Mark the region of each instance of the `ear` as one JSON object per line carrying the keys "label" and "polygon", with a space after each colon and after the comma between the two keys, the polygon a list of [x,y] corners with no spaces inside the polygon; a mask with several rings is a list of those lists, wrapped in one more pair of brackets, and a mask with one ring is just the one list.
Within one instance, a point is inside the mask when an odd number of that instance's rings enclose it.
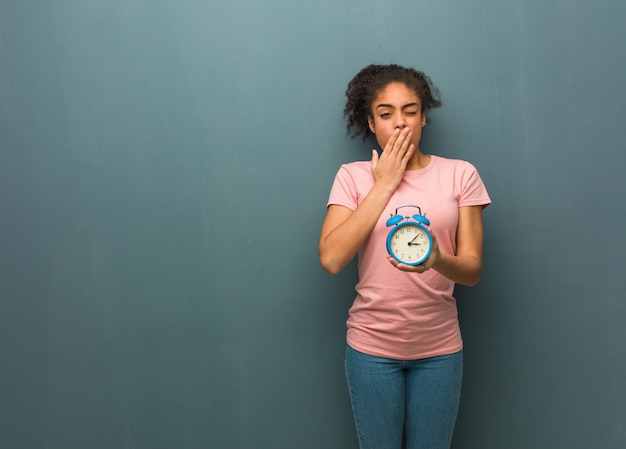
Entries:
{"label": "ear", "polygon": [[422,128],[426,125],[427,119],[426,115],[427,114],[423,113],[420,115],[422,116],[421,119],[421,124]]}
{"label": "ear", "polygon": [[375,129],[374,120],[372,116],[368,116],[368,123],[370,131],[375,134]]}

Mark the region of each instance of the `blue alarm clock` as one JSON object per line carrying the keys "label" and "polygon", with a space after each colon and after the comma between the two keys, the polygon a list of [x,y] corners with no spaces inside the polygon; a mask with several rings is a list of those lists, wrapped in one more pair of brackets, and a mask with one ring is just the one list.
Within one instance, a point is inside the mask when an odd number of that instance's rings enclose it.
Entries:
{"label": "blue alarm clock", "polygon": [[[432,250],[433,243],[431,234],[426,227],[431,222],[423,215],[419,206],[406,205],[398,207],[393,215],[386,221],[386,226],[393,226],[388,235],[386,243],[388,253],[398,262],[407,265],[414,266],[419,265],[425,261],[429,256]],[[405,216],[398,214],[398,210],[406,207],[410,207],[418,209],[419,213],[411,216]]]}

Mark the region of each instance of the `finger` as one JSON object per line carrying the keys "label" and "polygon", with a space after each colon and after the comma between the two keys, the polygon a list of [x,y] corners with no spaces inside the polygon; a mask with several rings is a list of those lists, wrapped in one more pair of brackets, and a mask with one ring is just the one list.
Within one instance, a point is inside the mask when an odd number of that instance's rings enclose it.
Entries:
{"label": "finger", "polygon": [[396,129],[389,138],[383,150],[383,152],[385,152],[389,153],[393,151],[395,147],[397,141],[400,134],[400,129]]}
{"label": "finger", "polygon": [[412,157],[414,155],[416,147],[415,146],[413,143],[411,143],[408,148],[406,152],[404,154],[403,159],[408,162]]}
{"label": "finger", "polygon": [[374,149],[372,151],[371,167],[374,171],[378,163],[379,157],[379,156],[378,152]]}
{"label": "finger", "polygon": [[412,134],[409,128],[404,128],[396,140],[394,146],[396,150],[400,156],[405,156],[409,149],[412,144],[411,140]]}
{"label": "finger", "polygon": [[395,130],[393,136],[396,138],[393,142],[393,147],[397,149],[401,148],[404,144],[410,131],[408,127],[404,128]]}

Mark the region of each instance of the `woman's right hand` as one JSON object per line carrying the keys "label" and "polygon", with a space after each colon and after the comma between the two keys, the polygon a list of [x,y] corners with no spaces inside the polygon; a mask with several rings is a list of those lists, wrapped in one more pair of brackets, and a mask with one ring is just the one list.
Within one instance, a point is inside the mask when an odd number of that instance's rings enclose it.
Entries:
{"label": "woman's right hand", "polygon": [[381,182],[388,186],[391,191],[395,191],[401,181],[407,166],[410,160],[415,153],[415,145],[411,142],[412,134],[408,126],[401,130],[397,128],[388,140],[380,156],[375,149],[372,152],[371,167],[373,176],[376,183]]}
{"label": "woman's right hand", "polygon": [[408,163],[415,152],[415,146],[411,142],[411,132],[407,127],[401,130],[397,129],[388,140],[380,156],[373,149],[371,164],[371,168],[375,183],[364,199],[354,211],[339,205],[330,205],[322,228],[319,245],[320,261],[323,268],[331,274],[338,274],[343,268],[356,254],[370,234],[393,193],[401,182]]}

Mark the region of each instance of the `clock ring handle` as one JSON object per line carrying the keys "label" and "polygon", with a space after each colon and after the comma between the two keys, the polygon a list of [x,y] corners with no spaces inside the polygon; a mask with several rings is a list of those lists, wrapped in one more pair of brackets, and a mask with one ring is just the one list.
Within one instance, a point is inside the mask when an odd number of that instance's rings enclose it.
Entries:
{"label": "clock ring handle", "polygon": [[418,222],[423,224],[427,226],[430,225],[430,220],[423,215],[420,207],[416,205],[403,205],[396,208],[395,215],[393,215],[387,220],[386,225],[388,226],[392,226],[397,224],[405,218],[409,218],[408,216],[404,217],[398,213],[399,209],[410,207],[418,209],[419,214],[415,214],[411,217]]}
{"label": "clock ring handle", "polygon": [[396,212],[394,213],[398,214],[398,210],[403,208],[410,207],[417,208],[419,212],[420,215],[422,215],[422,212],[420,207],[416,205],[404,205],[396,208]]}

